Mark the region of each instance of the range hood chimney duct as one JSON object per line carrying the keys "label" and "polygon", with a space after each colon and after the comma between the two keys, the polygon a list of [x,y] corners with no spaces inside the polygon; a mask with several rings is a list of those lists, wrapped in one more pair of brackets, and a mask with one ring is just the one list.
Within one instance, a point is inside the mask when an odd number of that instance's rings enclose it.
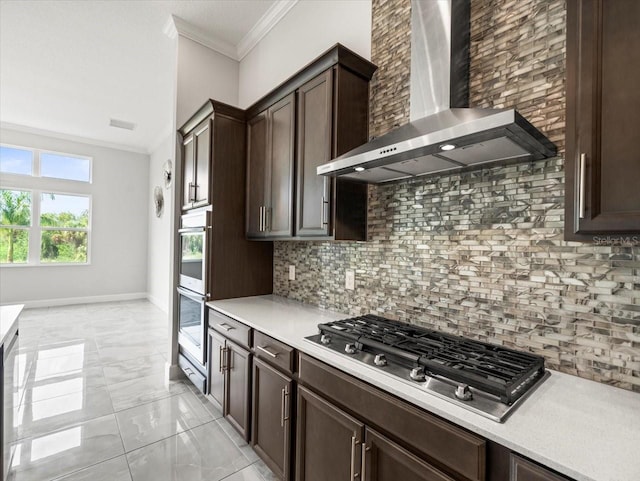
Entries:
{"label": "range hood chimney duct", "polygon": [[536,160],[555,156],[557,147],[513,109],[487,109],[469,108],[469,76],[470,0],[412,0],[411,32],[410,122],[343,155],[317,168],[318,175],[338,176],[370,183],[380,183],[469,167],[480,164],[500,162]]}

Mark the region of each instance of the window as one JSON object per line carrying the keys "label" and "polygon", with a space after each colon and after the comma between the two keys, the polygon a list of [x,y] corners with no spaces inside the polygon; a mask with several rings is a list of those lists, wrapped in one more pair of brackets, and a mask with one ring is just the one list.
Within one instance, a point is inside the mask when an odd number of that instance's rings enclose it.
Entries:
{"label": "window", "polygon": [[0,264],[11,265],[87,264],[89,260],[91,213],[91,197],[88,185],[91,181],[92,158],[9,146],[0,146],[0,242]]}

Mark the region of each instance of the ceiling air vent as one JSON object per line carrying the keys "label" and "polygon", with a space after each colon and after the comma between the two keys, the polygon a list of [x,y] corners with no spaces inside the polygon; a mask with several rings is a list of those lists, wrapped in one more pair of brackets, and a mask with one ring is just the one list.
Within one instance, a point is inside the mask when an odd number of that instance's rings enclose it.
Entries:
{"label": "ceiling air vent", "polygon": [[126,121],[111,118],[110,121],[109,125],[112,127],[128,130],[132,131],[134,130],[136,126],[134,123]]}

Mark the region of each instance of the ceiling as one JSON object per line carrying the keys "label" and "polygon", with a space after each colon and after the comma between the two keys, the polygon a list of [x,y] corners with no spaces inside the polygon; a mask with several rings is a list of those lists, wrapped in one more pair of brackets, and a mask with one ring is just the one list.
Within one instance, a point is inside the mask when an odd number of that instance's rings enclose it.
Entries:
{"label": "ceiling", "polygon": [[[296,1],[292,0],[254,0],[166,1],[74,0],[32,1],[0,0],[0,120],[4,127],[55,132],[71,138],[78,137],[99,143],[148,153],[169,133],[172,124],[170,116],[173,109],[173,86],[175,75],[175,40],[164,33],[172,15],[177,16],[176,25],[178,31],[231,57],[239,60]],[[112,118],[134,123],[137,127],[132,131],[109,127]]]}

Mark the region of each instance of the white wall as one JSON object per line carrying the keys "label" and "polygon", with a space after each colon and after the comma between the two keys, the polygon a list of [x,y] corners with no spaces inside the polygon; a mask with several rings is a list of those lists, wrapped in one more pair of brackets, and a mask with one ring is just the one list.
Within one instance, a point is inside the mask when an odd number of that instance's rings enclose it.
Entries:
{"label": "white wall", "polygon": [[149,195],[152,196],[155,186],[160,186],[163,191],[165,203],[161,217],[157,217],[154,208],[150,208],[148,226],[148,252],[147,291],[149,300],[165,312],[169,311],[169,299],[171,288],[171,248],[172,236],[171,217],[173,213],[173,206],[172,199],[175,188],[174,182],[168,190],[164,188],[163,165],[168,159],[175,165],[173,142],[174,142],[174,135],[168,135],[150,156],[148,181]]}
{"label": "white wall", "polygon": [[87,189],[92,195],[92,221],[90,237],[90,264],[75,266],[44,266],[0,267],[0,303],[27,302],[28,306],[51,305],[69,302],[104,300],[119,298],[144,297],[147,290],[147,222],[149,210],[152,202],[148,189],[149,156],[135,153],[34,134],[3,129],[0,133],[0,141],[4,143],[93,157],[93,182]]}
{"label": "white wall", "polygon": [[246,108],[335,44],[340,43],[367,59],[371,57],[371,0],[300,0],[287,14],[240,62],[239,107]]}
{"label": "white wall", "polygon": [[176,122],[178,128],[187,120],[188,120],[205,101],[210,98],[236,106],[238,102],[239,66],[238,62],[182,36],[178,36]]}

